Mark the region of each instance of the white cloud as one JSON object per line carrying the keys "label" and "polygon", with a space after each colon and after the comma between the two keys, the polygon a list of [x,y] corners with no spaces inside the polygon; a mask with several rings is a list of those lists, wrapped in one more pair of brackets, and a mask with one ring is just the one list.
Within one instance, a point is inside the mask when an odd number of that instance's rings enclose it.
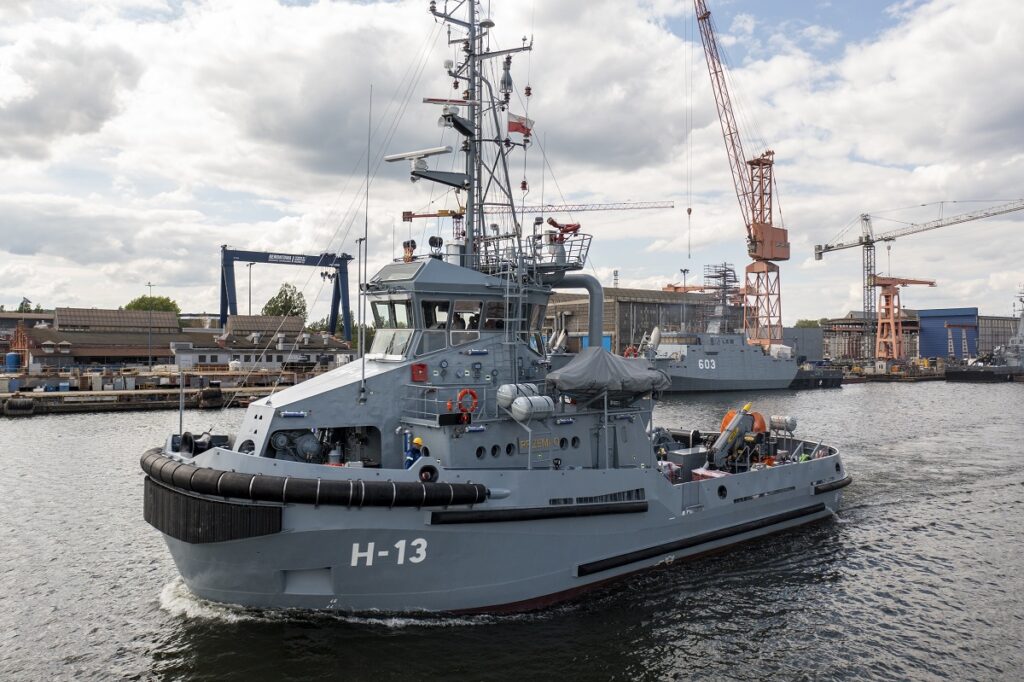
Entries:
{"label": "white cloud", "polygon": [[[375,155],[437,144],[436,111],[418,104],[420,98],[458,92],[438,68],[450,51],[421,2],[320,2],[304,8],[263,0],[184,3],[180,8],[154,1],[4,3],[0,42],[0,272],[0,303],[16,304],[23,295],[47,305],[119,306],[157,281],[189,311],[216,307],[219,245],[298,252],[355,251],[354,236],[362,227],[362,189],[369,85],[374,85]],[[859,213],[950,198],[1013,198],[1021,192],[1024,75],[1007,66],[1024,62],[1024,48],[1011,29],[1024,19],[1024,9],[1009,0],[938,0],[892,6],[890,28],[869,40],[850,44],[821,17],[812,25],[796,16],[775,27],[754,12],[735,16],[719,44],[743,47],[746,58],[730,76],[744,134],[765,139],[776,152],[779,196],[794,247],[794,259],[783,265],[784,318],[835,316],[859,304],[859,253],[843,251],[815,264],[809,254]],[[558,179],[542,178],[540,144],[513,161],[513,182],[529,179],[528,202],[576,201],[676,200],[675,211],[576,215],[597,238],[591,254],[595,269],[607,283],[617,267],[623,285],[661,286],[685,268],[726,260],[745,266],[744,237],[700,45],[686,45],[669,27],[685,19],[691,3],[666,0],[577,2],[494,4],[494,48],[518,45],[523,34],[535,38],[535,51],[514,57],[513,77],[519,89],[532,85],[529,111]],[[910,300],[1004,310],[1019,271],[1014,244],[1021,222],[1010,216],[896,241],[893,270],[941,280],[937,289],[907,292]],[[370,210],[371,270],[392,257],[392,232],[424,242],[435,223],[402,224],[400,211],[451,206],[452,196],[426,183],[409,184],[404,166],[385,165],[374,179]],[[257,268],[253,296],[260,306],[284,278],[303,285],[314,272]],[[692,130],[687,129],[687,97],[692,98]],[[748,156],[761,149],[747,142]]]}
{"label": "white cloud", "polygon": [[800,31],[801,37],[809,41],[814,49],[818,49],[835,44],[842,35],[838,31],[829,27],[817,25],[811,25],[804,28]]}
{"label": "white cloud", "polygon": [[757,24],[756,18],[752,15],[744,13],[740,13],[735,16],[730,26],[730,30],[732,33],[749,36],[753,34]]}
{"label": "white cloud", "polygon": [[139,78],[141,67],[134,57],[114,44],[89,46],[78,35],[65,41],[55,42],[42,38],[4,49],[9,64],[4,69],[5,79],[14,87],[0,106],[0,156],[46,157],[52,142],[65,136],[94,133],[119,112],[119,100],[124,90],[132,89]]}

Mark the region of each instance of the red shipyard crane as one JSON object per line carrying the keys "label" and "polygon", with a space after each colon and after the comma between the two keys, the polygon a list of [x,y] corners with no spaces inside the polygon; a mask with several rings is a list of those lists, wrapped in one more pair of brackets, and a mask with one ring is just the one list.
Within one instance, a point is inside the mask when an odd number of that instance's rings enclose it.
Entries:
{"label": "red shipyard crane", "polygon": [[773,225],[774,151],[766,150],[758,156],[748,160],[744,153],[711,20],[711,14],[703,0],[693,0],[736,193],[747,232],[747,251],[753,262],[747,266],[744,293],[744,329],[750,343],[765,346],[782,342],[781,302],[778,261],[789,260],[790,248],[787,230]]}

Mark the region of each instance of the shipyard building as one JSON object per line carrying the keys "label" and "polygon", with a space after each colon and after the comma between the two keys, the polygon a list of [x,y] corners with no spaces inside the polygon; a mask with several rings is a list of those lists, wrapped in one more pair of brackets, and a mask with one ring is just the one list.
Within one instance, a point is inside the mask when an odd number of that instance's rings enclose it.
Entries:
{"label": "shipyard building", "polygon": [[173,364],[181,369],[287,369],[291,366],[334,366],[347,362],[351,355],[350,345],[329,335],[304,333],[302,319],[293,317],[235,316],[230,318],[225,329],[183,326],[174,312],[57,308],[49,320],[19,320],[10,339],[5,369],[16,371],[27,369],[34,373],[56,372],[81,369],[141,367]]}
{"label": "shipyard building", "polygon": [[[903,343],[909,357],[970,359],[989,355],[998,347],[1006,344],[1016,331],[1019,318],[1008,316],[992,316],[980,315],[977,307],[916,310],[902,309]],[[845,316],[827,320],[823,326],[823,344],[826,357],[838,361],[844,360],[851,361],[874,355],[874,339],[876,320],[867,320],[862,311],[852,311]]]}

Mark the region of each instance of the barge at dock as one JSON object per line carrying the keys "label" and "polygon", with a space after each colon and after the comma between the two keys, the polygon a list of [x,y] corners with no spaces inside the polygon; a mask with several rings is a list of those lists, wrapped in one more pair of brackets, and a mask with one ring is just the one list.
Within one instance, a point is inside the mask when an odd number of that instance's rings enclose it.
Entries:
{"label": "barge at dock", "polygon": [[184,392],[184,407],[188,409],[214,409],[235,405],[241,407],[246,406],[253,395],[267,396],[275,389],[246,387],[224,388],[217,386],[209,386],[204,388],[170,389],[159,389],[124,391],[31,392],[25,393],[0,394],[0,413],[7,417],[60,414],[128,411],[163,409],[179,409]]}

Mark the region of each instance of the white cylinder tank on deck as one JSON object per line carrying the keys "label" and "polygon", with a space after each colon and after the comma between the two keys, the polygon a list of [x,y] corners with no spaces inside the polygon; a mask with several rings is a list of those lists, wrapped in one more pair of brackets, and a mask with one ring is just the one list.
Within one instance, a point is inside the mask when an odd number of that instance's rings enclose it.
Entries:
{"label": "white cylinder tank on deck", "polygon": [[771,415],[769,422],[771,430],[792,432],[796,430],[797,424],[796,417],[788,416]]}
{"label": "white cylinder tank on deck", "polygon": [[533,396],[537,396],[539,393],[538,387],[534,384],[523,383],[525,384],[502,384],[497,390],[497,401],[499,406],[503,409],[509,409],[515,399],[524,396],[528,397]]}
{"label": "white cylinder tank on deck", "polygon": [[516,421],[522,423],[527,422],[533,419],[542,419],[551,416],[554,411],[554,402],[552,398],[548,396],[522,396],[515,399],[511,405],[511,414]]}

